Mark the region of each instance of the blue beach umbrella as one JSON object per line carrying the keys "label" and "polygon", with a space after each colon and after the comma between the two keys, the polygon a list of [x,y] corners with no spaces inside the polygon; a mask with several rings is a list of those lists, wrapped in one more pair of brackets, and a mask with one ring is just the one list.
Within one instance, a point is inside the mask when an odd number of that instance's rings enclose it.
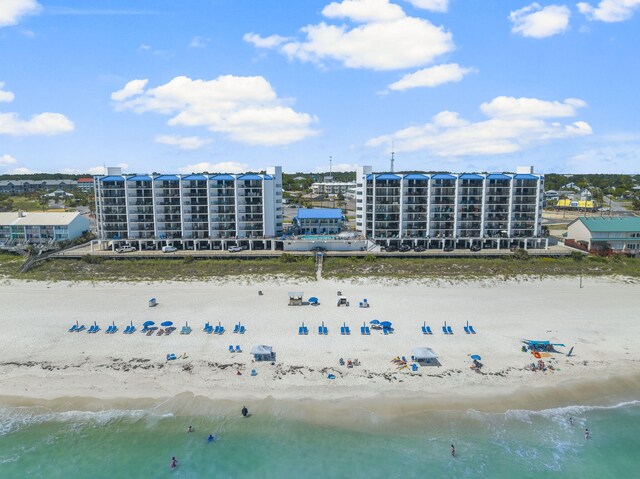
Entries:
{"label": "blue beach umbrella", "polygon": [[471,355],[470,358],[474,360],[480,361],[481,359],[481,357],[480,356],[476,354],[477,355]]}
{"label": "blue beach umbrella", "polygon": [[165,327],[172,326],[173,324],[173,322],[171,321],[166,321],[162,323],[161,322],[161,326]]}
{"label": "blue beach umbrella", "polygon": [[383,328],[391,328],[392,324],[392,323],[388,321],[384,321],[379,323]]}
{"label": "blue beach umbrella", "polygon": [[380,321],[376,319],[375,319],[371,321],[370,320],[370,324],[375,325],[379,325],[380,323]]}
{"label": "blue beach umbrella", "polygon": [[312,297],[310,298],[309,298],[308,302],[311,303],[318,303],[318,298],[316,297]]}
{"label": "blue beach umbrella", "polygon": [[147,321],[143,323],[143,326],[146,327],[156,324],[155,323],[154,321]]}

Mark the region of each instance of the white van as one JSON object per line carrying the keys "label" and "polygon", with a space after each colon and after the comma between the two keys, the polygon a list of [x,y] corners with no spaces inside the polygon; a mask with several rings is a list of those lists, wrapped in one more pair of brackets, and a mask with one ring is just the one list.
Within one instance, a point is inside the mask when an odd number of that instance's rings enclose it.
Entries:
{"label": "white van", "polygon": [[162,248],[162,252],[165,253],[169,253],[176,252],[177,250],[177,248],[173,246],[163,246]]}

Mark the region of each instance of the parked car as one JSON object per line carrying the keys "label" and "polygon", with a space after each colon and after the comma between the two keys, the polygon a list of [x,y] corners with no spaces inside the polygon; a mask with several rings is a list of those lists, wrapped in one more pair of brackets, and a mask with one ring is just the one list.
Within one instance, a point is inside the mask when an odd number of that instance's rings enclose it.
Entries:
{"label": "parked car", "polygon": [[398,251],[398,248],[396,246],[390,245],[386,247],[385,251],[388,252],[394,252]]}
{"label": "parked car", "polygon": [[229,246],[228,251],[232,253],[239,252],[243,251],[241,250],[243,249],[239,246]]}
{"label": "parked car", "polygon": [[163,246],[162,248],[162,252],[165,253],[169,253],[176,252],[177,250],[177,248],[173,246]]}
{"label": "parked car", "polygon": [[443,250],[443,251],[447,252],[451,252],[455,249],[453,245],[446,245]]}
{"label": "parked car", "polygon": [[117,248],[116,251],[117,253],[121,253],[134,252],[138,250],[135,247],[127,245]]}
{"label": "parked car", "polygon": [[427,249],[425,247],[421,246],[416,246],[414,249],[415,252],[423,252]]}
{"label": "parked car", "polygon": [[401,252],[407,252],[411,250],[412,249],[411,246],[407,245],[400,245],[398,249]]}
{"label": "parked car", "polygon": [[479,245],[475,244],[470,247],[470,251],[475,252],[477,252],[481,250],[483,248]]}

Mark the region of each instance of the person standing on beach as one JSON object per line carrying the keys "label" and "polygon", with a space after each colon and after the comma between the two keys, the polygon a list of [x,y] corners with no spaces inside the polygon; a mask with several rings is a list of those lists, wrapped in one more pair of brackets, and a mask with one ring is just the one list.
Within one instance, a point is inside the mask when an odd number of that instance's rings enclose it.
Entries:
{"label": "person standing on beach", "polygon": [[584,432],[584,436],[585,440],[588,440],[590,437],[590,433],[587,427]]}
{"label": "person standing on beach", "polygon": [[248,415],[248,410],[246,406],[243,406],[241,413],[242,413],[243,417],[247,417]]}
{"label": "person standing on beach", "polygon": [[451,444],[451,453],[452,457],[455,457],[456,453],[455,448],[453,444]]}

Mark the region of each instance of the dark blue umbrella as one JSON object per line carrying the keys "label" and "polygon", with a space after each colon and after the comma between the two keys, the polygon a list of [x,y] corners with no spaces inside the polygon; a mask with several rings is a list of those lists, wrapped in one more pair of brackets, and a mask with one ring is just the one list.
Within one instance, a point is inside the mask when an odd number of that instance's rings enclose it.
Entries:
{"label": "dark blue umbrella", "polygon": [[470,355],[471,359],[479,361],[481,360],[481,357],[478,355]]}
{"label": "dark blue umbrella", "polygon": [[166,321],[162,323],[161,322],[161,326],[165,327],[172,326],[173,324],[173,322],[171,321]]}
{"label": "dark blue umbrella", "polygon": [[309,298],[309,303],[318,303],[318,298],[314,297]]}
{"label": "dark blue umbrella", "polygon": [[388,321],[384,321],[379,323],[383,328],[391,328],[392,324],[392,323]]}
{"label": "dark blue umbrella", "polygon": [[143,323],[143,326],[146,327],[156,324],[155,323],[154,321],[147,321]]}
{"label": "dark blue umbrella", "polygon": [[379,325],[380,323],[380,321],[376,319],[375,319],[371,321],[370,320],[370,324],[375,325]]}

